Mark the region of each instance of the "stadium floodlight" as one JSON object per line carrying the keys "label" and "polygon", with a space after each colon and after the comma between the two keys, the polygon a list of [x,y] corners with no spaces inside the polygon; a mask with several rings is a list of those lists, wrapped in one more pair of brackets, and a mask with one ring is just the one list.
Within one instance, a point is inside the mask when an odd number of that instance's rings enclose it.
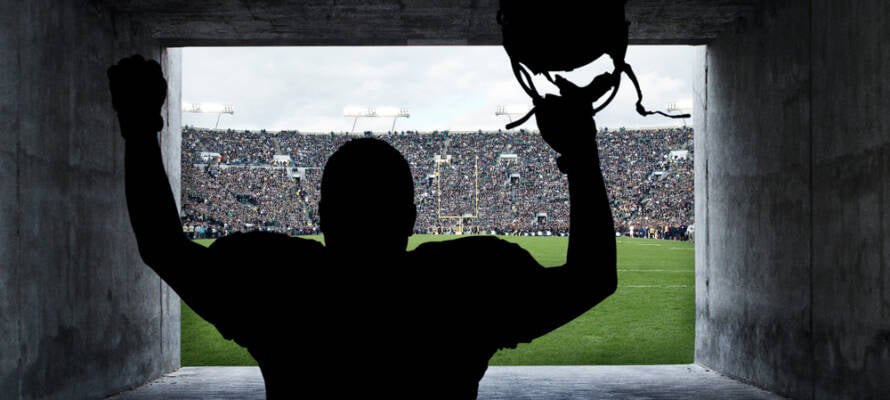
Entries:
{"label": "stadium floodlight", "polygon": [[362,117],[366,117],[373,116],[374,112],[373,108],[369,107],[352,106],[348,106],[344,108],[343,113],[345,117],[356,117],[354,118]]}
{"label": "stadium floodlight", "polygon": [[509,122],[513,123],[513,115],[524,115],[528,114],[531,109],[531,107],[524,105],[513,105],[505,106],[501,105],[496,107],[495,116],[508,116]]}
{"label": "stadium floodlight", "polygon": [[692,100],[688,99],[684,99],[668,104],[667,107],[667,111],[691,112],[693,108]]}
{"label": "stadium floodlight", "polygon": [[385,106],[383,107],[376,107],[346,106],[343,110],[344,117],[349,117],[354,118],[352,130],[353,133],[358,119],[363,117],[370,118],[380,117],[387,118],[393,118],[393,123],[391,129],[393,133],[397,118],[409,118],[410,114],[407,108],[403,107],[398,108]]}
{"label": "stadium floodlight", "polygon": [[217,114],[218,116],[214,129],[217,129],[221,115],[226,114],[234,115],[234,106],[230,104],[220,105],[222,104],[204,103],[183,103],[181,112]]}
{"label": "stadium floodlight", "polygon": [[693,109],[693,104],[691,99],[683,99],[673,103],[669,103],[666,108],[668,112],[674,112],[683,113],[683,118],[684,126],[686,123],[686,117],[690,117]]}

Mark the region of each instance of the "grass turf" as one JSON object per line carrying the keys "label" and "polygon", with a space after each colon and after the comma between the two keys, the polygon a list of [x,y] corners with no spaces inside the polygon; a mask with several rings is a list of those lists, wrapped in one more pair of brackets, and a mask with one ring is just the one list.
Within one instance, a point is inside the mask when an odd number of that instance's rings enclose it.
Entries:
{"label": "grass turf", "polygon": [[[694,244],[687,242],[618,238],[618,251],[619,289],[614,295],[575,320],[529,344],[521,344],[516,349],[502,350],[492,358],[490,365],[571,365],[680,364],[693,362],[694,330]],[[182,303],[181,357],[183,366],[236,365],[257,365],[248,352],[233,342],[223,339],[214,327],[197,316],[186,304]],[[565,261],[566,238],[552,237],[502,237],[519,244],[526,249],[544,266],[560,265]],[[409,242],[410,249],[427,240],[448,240],[455,236],[436,236],[414,235]],[[202,244],[209,245],[213,240],[200,240]]]}

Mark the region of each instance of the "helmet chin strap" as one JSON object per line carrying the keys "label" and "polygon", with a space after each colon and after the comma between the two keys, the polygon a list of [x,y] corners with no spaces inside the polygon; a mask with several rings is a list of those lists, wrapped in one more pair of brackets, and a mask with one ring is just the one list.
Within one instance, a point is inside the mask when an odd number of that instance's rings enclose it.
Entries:
{"label": "helmet chin strap", "polygon": [[647,111],[642,104],[642,100],[643,96],[637,79],[630,65],[625,63],[623,63],[622,71],[630,78],[636,89],[638,100],[636,104],[636,110],[640,115],[645,116],[656,114],[675,119],[681,119],[689,118],[691,114],[679,114],[673,115],[665,113],[661,111]]}
{"label": "helmet chin strap", "polygon": [[[642,116],[647,116],[657,114],[670,118],[679,119],[689,118],[691,114],[670,114],[660,111],[649,111],[642,105],[643,95],[638,80],[631,66],[622,60],[615,60],[615,68],[612,73],[616,78],[609,96],[604,102],[593,110],[593,114],[596,115],[614,100],[620,87],[620,74],[625,73],[633,84],[637,94],[636,111]],[[511,59],[511,63],[514,74],[525,92],[535,101],[542,99],[542,97],[537,91],[532,80],[531,75],[519,62]],[[519,119],[506,125],[506,129],[512,129],[523,124],[529,120],[531,116],[535,114],[536,110],[534,106],[526,115]],[[564,79],[557,75],[557,79],[555,81],[548,72],[543,72],[548,80],[556,84],[558,79]],[[592,95],[590,101],[597,101],[598,95]],[[593,80],[589,85],[580,89],[583,90],[589,88],[593,85]]]}

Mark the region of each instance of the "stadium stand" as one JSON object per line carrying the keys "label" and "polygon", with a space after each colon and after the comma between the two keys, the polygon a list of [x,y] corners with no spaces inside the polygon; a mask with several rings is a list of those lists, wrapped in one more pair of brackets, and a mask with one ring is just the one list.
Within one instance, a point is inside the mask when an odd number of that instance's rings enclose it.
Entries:
{"label": "stadium stand", "polygon": [[[187,127],[183,131],[182,157],[183,230],[196,238],[221,236],[235,231],[264,230],[300,235],[318,233],[317,206],[322,169],[328,156],[344,142],[360,135],[374,135],[390,143],[404,154],[414,173],[418,216],[414,231],[418,233],[449,234],[568,235],[568,193],[565,179],[556,168],[555,154],[543,141],[538,133],[529,131],[467,132],[406,132],[375,134],[317,133],[216,130]],[[686,240],[686,228],[693,223],[693,132],[689,127],[645,130],[603,130],[598,136],[604,176],[611,198],[617,234],[638,237]],[[368,179],[373,179],[374,166],[367,166]]]}

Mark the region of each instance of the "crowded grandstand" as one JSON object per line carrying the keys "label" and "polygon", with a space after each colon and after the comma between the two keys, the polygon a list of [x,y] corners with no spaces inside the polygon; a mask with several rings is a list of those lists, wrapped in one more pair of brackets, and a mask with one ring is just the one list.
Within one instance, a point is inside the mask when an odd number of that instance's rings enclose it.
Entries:
{"label": "crowded grandstand", "polygon": [[[566,179],[558,170],[555,161],[557,155],[534,131],[460,132],[318,133],[219,130],[185,127],[182,137],[182,209],[183,231],[194,238],[218,237],[237,231],[264,230],[298,235],[319,233],[317,208],[322,170],[328,157],[344,142],[358,136],[371,135],[388,142],[401,152],[409,162],[415,181],[415,197],[418,213],[414,232],[433,234],[482,234],[560,236],[568,234],[569,199]],[[675,240],[689,240],[694,218],[693,193],[693,129],[676,127],[663,129],[603,130],[597,135],[604,177],[611,201],[617,235]],[[375,180],[374,165],[368,165],[362,173]]]}

